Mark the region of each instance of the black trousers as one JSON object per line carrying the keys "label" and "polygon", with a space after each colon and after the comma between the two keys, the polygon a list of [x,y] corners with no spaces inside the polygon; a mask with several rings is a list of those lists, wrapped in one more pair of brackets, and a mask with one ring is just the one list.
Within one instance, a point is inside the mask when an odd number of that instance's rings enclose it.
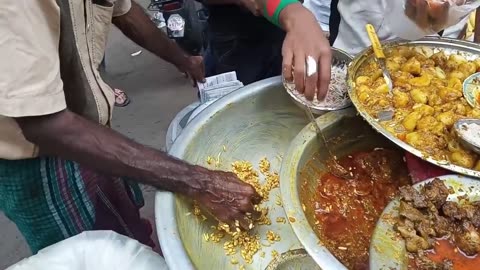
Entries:
{"label": "black trousers", "polygon": [[[267,78],[280,75],[282,68],[282,59],[281,50],[285,34],[281,31],[262,36],[257,34],[249,35],[243,35],[233,32],[228,32],[208,32],[209,42],[205,55],[206,75],[210,76],[232,71],[236,71],[238,79],[245,85]],[[252,28],[252,33],[256,30]]]}

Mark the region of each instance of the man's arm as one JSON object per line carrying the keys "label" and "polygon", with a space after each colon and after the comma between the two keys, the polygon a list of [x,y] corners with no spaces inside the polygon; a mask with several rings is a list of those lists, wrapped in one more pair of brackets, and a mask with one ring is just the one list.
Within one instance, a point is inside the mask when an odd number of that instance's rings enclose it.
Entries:
{"label": "man's arm", "polygon": [[193,57],[189,55],[184,51],[162,31],[156,27],[141,7],[136,2],[132,1],[132,5],[130,9],[126,14],[113,18],[112,22],[117,27],[130,39],[137,44],[153,53],[159,57],[172,64],[182,71],[187,73],[194,79],[198,81],[204,81],[204,67],[201,57]]}
{"label": "man's arm", "polygon": [[[185,194],[191,194],[201,190],[203,184],[201,178],[209,178],[204,174],[208,171],[197,166],[191,166],[179,160],[174,159],[159,151],[154,150],[134,142],[114,131],[85,119],[68,110],[63,111],[49,115],[34,117],[25,117],[16,119],[22,130],[27,140],[39,146],[41,155],[56,156],[76,161],[86,166],[110,175],[129,177],[160,189]],[[199,178],[191,178],[191,175],[197,175]]]}
{"label": "man's arm", "polygon": [[[311,12],[302,5],[300,1],[290,0],[282,0],[278,1],[272,0],[203,0],[208,4],[231,4],[233,3],[246,8],[253,14],[257,16],[262,15],[278,26],[285,30],[287,34],[283,44],[282,52],[283,60],[283,74],[288,81],[295,81],[295,86],[296,90],[306,95],[307,99],[311,100],[316,96],[318,100],[323,100],[326,95],[330,81],[331,57],[330,45],[315,17]],[[314,61],[308,61],[314,65],[306,68],[306,62],[307,58]]]}
{"label": "man's arm", "polygon": [[[85,119],[68,110],[64,110],[57,113],[41,116],[15,118],[21,128],[25,137],[31,142],[39,146],[41,155],[56,156],[75,161],[83,165],[109,175],[128,177],[142,183],[164,190],[184,195],[197,200],[209,211],[221,221],[232,224],[238,219],[243,229],[248,229],[250,221],[247,213],[256,214],[252,204],[259,203],[261,199],[252,187],[241,182],[234,174],[216,171],[210,171],[199,166],[190,165],[177,159],[173,158],[162,152],[140,145],[112,130]],[[236,198],[227,202],[226,198]]]}

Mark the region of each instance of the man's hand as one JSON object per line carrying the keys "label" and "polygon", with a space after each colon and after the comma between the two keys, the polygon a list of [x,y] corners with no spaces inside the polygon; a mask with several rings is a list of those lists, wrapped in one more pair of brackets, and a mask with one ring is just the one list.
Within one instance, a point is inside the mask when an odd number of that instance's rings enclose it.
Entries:
{"label": "man's hand", "polygon": [[202,56],[191,56],[187,58],[187,60],[183,64],[178,66],[179,71],[185,74],[186,76],[187,77],[192,79],[193,86],[196,86],[197,82],[204,82],[205,80],[205,68]]}
{"label": "man's hand", "polygon": [[327,92],[330,81],[331,63],[331,51],[329,43],[312,13],[299,3],[287,6],[280,14],[280,21],[287,34],[283,44],[282,54],[283,56],[283,73],[286,79],[290,81],[294,80],[297,91],[304,94],[311,101],[317,93],[317,100],[323,100]]}
{"label": "man's hand", "polygon": [[203,174],[204,180],[204,188],[198,192],[193,193],[194,199],[206,210],[214,216],[220,221],[230,225],[232,229],[239,226],[245,230],[250,230],[254,220],[261,215],[254,209],[254,205],[259,204],[261,200],[260,196],[251,185],[245,183],[238,179],[235,174],[229,172],[217,171],[209,171],[205,170]]}
{"label": "man's hand", "polygon": [[[450,4],[448,1],[438,0],[407,0],[405,6],[405,14],[421,28],[426,29],[430,28],[435,31],[439,31],[442,30],[447,21]],[[458,4],[463,4],[459,2]]]}
{"label": "man's hand", "polygon": [[157,28],[144,11],[136,2],[132,1],[132,6],[129,12],[124,15],[114,18],[113,23],[128,37],[133,41],[166,61],[176,66],[180,71],[185,73],[188,75],[194,80],[194,84],[198,81],[204,81],[204,77],[205,75],[202,56],[190,56],[179,47],[177,43],[170,39],[168,37],[164,32]]}

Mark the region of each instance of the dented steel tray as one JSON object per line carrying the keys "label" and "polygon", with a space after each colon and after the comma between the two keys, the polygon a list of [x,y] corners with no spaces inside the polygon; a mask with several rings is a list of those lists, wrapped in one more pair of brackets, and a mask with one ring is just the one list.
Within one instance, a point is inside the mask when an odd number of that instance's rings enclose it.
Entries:
{"label": "dented steel tray", "polygon": [[[367,113],[358,99],[355,89],[355,79],[359,70],[363,64],[373,58],[373,51],[371,47],[359,53],[349,65],[347,76],[349,89],[348,91],[352,102],[361,116],[377,131],[399,146],[420,158],[441,167],[454,172],[475,177],[480,179],[480,171],[469,169],[452,164],[445,160],[436,160],[428,156],[406,143],[402,141],[382,127],[378,121]],[[426,38],[416,41],[395,41],[387,42],[382,45],[385,50],[398,46],[416,46],[431,47],[435,52],[442,50],[447,54],[460,54],[470,60],[480,57],[480,45],[471,42],[444,38]]]}

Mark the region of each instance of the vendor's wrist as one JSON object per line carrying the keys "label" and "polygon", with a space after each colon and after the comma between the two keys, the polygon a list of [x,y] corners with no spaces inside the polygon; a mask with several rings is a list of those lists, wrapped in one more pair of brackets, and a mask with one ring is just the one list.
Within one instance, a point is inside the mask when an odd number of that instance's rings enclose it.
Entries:
{"label": "vendor's wrist", "polygon": [[284,30],[288,32],[296,28],[300,25],[300,21],[313,20],[311,21],[316,22],[314,15],[310,11],[303,7],[303,5],[299,2],[297,3],[291,4],[287,6],[283,9],[279,15],[279,22],[281,26]]}
{"label": "vendor's wrist", "polygon": [[186,54],[183,54],[178,61],[178,62],[176,66],[179,69],[183,71],[187,70],[191,65],[192,64],[191,61],[190,56]]}
{"label": "vendor's wrist", "polygon": [[208,184],[210,180],[212,172],[209,170],[200,166],[194,165],[189,173],[189,178],[186,183],[187,183],[188,187],[185,194],[194,198],[205,192],[208,188]]}

